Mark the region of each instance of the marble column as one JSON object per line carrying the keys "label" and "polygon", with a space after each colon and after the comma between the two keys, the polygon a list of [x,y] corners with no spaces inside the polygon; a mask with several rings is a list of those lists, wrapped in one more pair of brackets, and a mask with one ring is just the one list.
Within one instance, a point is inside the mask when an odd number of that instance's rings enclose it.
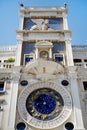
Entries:
{"label": "marble column", "polygon": [[52,59],[52,48],[50,48],[49,51],[49,58]]}
{"label": "marble column", "polygon": [[66,14],[62,14],[64,15],[63,18],[63,24],[64,30],[68,30],[68,27],[67,16]]}
{"label": "marble column", "polygon": [[36,48],[36,59],[40,58],[39,57],[38,48]]}
{"label": "marble column", "polygon": [[71,91],[73,102],[74,116],[74,124],[75,130],[85,130],[84,127],[83,122],[81,109],[79,95],[78,86],[77,81],[77,77],[75,72],[71,70],[73,70],[74,69],[70,70],[71,72],[69,74],[71,85]]}
{"label": "marble column", "polygon": [[15,66],[20,66],[21,62],[21,58],[22,48],[22,40],[18,40],[17,47],[16,55],[16,59]]}
{"label": "marble column", "polygon": [[67,39],[65,42],[66,51],[65,49],[66,55],[66,62],[67,66],[73,66],[74,65],[73,61],[73,57],[71,44],[71,39]]}

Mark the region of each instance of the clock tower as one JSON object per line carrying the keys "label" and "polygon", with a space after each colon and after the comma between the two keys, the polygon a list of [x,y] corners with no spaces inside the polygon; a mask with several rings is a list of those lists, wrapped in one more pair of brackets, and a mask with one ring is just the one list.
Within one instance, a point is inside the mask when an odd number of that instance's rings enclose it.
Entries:
{"label": "clock tower", "polygon": [[11,99],[11,103],[9,119],[8,128],[10,130],[15,130],[13,129],[20,130],[85,130],[84,128],[81,109],[78,90],[77,77],[76,69],[73,64],[73,60],[71,44],[71,32],[68,27],[67,18],[67,8],[64,6],[56,8],[57,7],[47,8],[27,8],[22,5],[19,12],[20,18],[20,24],[19,28],[16,32],[17,40],[17,48],[15,68],[14,67],[12,86],[13,84]]}

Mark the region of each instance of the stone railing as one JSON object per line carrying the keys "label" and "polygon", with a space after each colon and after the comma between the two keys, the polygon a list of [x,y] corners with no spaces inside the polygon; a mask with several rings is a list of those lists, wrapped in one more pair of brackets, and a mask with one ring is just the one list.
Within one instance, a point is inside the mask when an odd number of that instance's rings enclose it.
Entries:
{"label": "stone railing", "polygon": [[77,66],[79,68],[87,68],[87,63],[83,63],[79,62],[81,63],[74,63],[74,66]]}
{"label": "stone railing", "polygon": [[11,51],[16,51],[17,46],[0,46],[0,52]]}
{"label": "stone railing", "polygon": [[80,63],[74,63],[74,66],[76,66],[80,68],[84,66],[83,65],[80,61]]}
{"label": "stone railing", "polygon": [[87,50],[87,45],[73,45],[72,47],[73,51],[76,50]]}
{"label": "stone railing", "polygon": [[0,68],[7,68],[5,69],[9,68],[7,69],[12,68],[13,68],[15,63],[16,62],[12,62],[6,63],[7,62],[4,62],[0,63]]}

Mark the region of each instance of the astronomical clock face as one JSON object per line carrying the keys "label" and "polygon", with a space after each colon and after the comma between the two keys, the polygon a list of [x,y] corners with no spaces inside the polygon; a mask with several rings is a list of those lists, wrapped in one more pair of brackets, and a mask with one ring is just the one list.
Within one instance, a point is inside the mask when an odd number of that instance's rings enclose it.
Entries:
{"label": "astronomical clock face", "polygon": [[60,94],[56,91],[50,88],[39,88],[41,89],[34,90],[28,97],[26,101],[26,108],[29,114],[33,117],[39,120],[46,121],[52,120],[53,119],[59,115],[63,108],[64,104],[63,100]]}
{"label": "astronomical clock face", "polygon": [[58,127],[60,125],[69,118],[72,108],[72,104],[71,97],[64,87],[60,86],[56,86],[58,85],[51,82],[40,82],[42,83],[31,84],[33,85],[29,86],[20,94],[18,102],[18,109],[21,116],[23,120],[29,124],[30,125],[37,128],[44,129],[50,129],[56,127]]}

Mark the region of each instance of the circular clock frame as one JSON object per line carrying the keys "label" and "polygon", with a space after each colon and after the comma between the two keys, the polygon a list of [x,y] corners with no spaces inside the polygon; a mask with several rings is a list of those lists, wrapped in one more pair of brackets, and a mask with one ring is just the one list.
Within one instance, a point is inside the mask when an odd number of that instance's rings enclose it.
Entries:
{"label": "circular clock frame", "polygon": [[[69,93],[64,87],[60,86],[59,87],[56,83],[52,82],[38,82],[40,83],[36,83],[29,86],[23,90],[19,96],[18,103],[18,110],[21,117],[24,121],[33,127],[41,129],[51,129],[59,126],[65,122],[69,117],[71,113],[72,109],[72,101],[71,97]],[[43,89],[41,88],[49,88],[59,93],[61,96],[63,100],[64,104],[61,112],[54,118],[50,120],[40,120],[31,115],[27,110],[26,105],[26,101],[29,95],[34,91],[39,89]]]}

